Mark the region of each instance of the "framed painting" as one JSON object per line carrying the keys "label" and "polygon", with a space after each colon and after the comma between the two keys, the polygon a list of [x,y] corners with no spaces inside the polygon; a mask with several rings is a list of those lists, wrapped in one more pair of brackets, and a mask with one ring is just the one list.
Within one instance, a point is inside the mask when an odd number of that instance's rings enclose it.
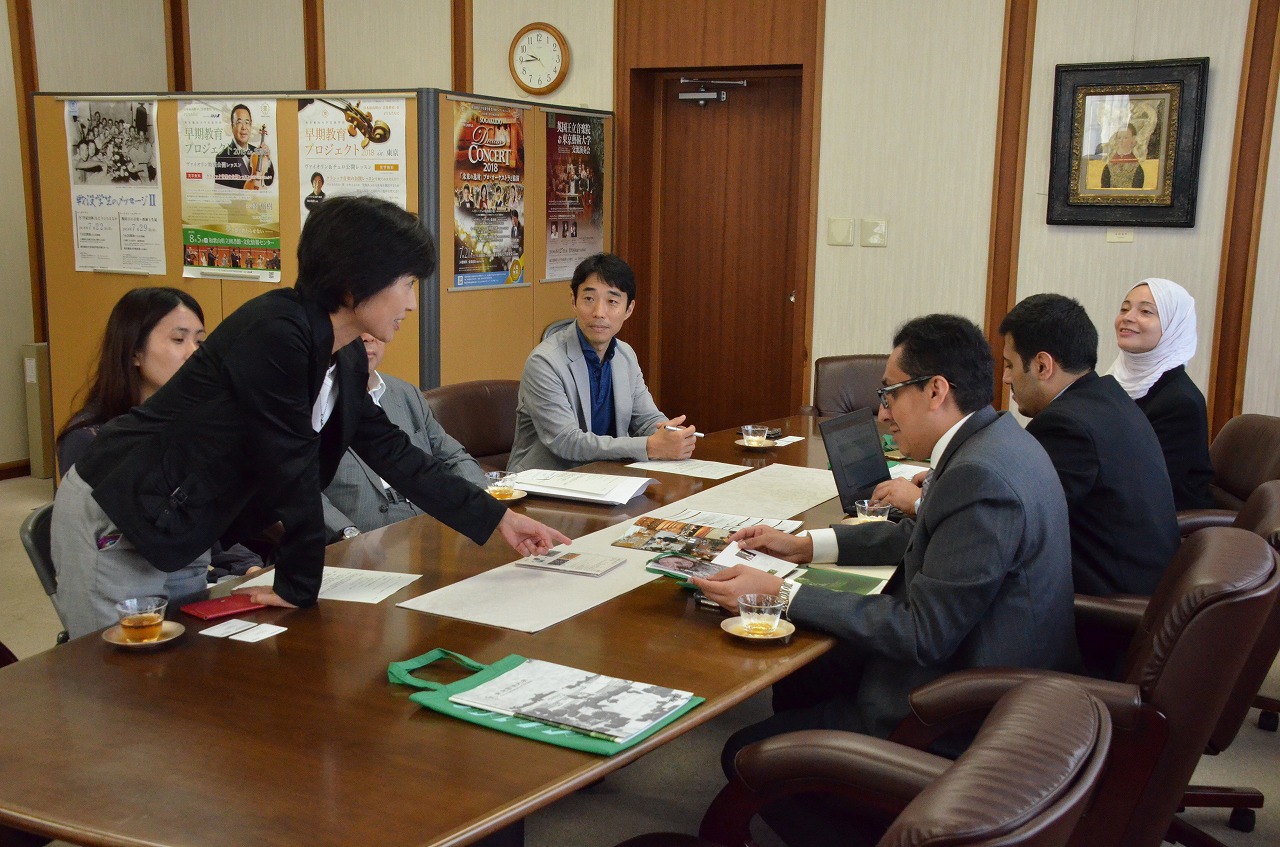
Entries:
{"label": "framed painting", "polygon": [[1202,142],[1209,58],[1060,65],[1056,67],[1047,223],[1053,224],[1194,227],[1200,152]]}

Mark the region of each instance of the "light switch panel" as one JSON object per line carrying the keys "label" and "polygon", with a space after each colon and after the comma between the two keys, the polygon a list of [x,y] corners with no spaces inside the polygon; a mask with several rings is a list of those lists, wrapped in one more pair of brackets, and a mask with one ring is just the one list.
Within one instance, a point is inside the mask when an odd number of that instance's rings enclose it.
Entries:
{"label": "light switch panel", "polygon": [[834,246],[852,246],[854,242],[853,218],[831,217],[828,220],[828,227],[827,244]]}
{"label": "light switch panel", "polygon": [[864,247],[887,247],[887,222],[882,219],[864,219],[859,220],[860,245]]}

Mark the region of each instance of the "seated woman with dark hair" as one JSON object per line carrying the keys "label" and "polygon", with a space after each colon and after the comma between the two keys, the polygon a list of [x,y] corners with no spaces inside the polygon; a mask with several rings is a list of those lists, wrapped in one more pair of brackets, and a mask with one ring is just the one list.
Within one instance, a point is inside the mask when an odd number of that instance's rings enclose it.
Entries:
{"label": "seated woman with dark hair", "polygon": [[1177,283],[1161,278],[1145,278],[1125,295],[1114,325],[1120,354],[1109,371],[1144,413],[1154,429],[1162,448],[1177,510],[1212,507],[1214,503],[1208,487],[1214,472],[1210,461],[1207,410],[1203,394],[1187,374],[1185,364],[1194,356],[1197,345],[1195,306],[1192,296]]}
{"label": "seated woman with dark hair", "polygon": [[[73,415],[57,436],[56,446],[61,479],[91,445],[102,425],[146,401],[176,373],[206,338],[201,306],[191,295],[178,289],[165,287],[144,287],[128,291],[113,308],[103,335],[96,366],[88,384],[84,405]],[[228,575],[241,575],[261,568],[263,562],[257,554],[242,545],[213,546],[207,577],[210,582]]]}
{"label": "seated woman with dark hair", "polygon": [[203,569],[201,557],[218,538],[249,538],[278,521],[283,525],[272,586],[237,589],[259,603],[290,608],[314,604],[322,584],[326,536],[321,495],[348,446],[401,495],[477,543],[484,543],[495,529],[521,556],[545,552],[566,536],[506,507],[469,482],[447,474],[441,464],[416,447],[369,397],[362,332],[390,342],[407,312],[417,307],[415,283],[436,270],[435,244],[418,218],[389,202],[367,197],[336,197],[322,203],[309,215],[299,239],[297,283],[256,297],[225,318],[178,372],[143,404],[108,422],[59,487],[52,519],[53,558],[58,574],[56,601],[73,638],[115,622],[116,600],[166,592],[173,598],[197,587],[191,568]]}

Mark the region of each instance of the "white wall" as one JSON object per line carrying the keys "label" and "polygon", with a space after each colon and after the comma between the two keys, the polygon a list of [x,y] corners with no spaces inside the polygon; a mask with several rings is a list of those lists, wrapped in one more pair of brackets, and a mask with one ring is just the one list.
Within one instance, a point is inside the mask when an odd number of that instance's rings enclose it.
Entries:
{"label": "white wall", "polygon": [[164,90],[168,88],[164,7],[163,0],[95,0],[91,4],[79,0],[34,0],[31,5],[40,91],[101,92],[131,92]]}
{"label": "white wall", "polygon": [[[613,110],[614,13],[613,0],[473,0],[474,93],[560,105]],[[536,97],[523,91],[510,77],[508,62],[510,44],[517,32],[526,25],[536,21],[551,23],[565,36],[570,48],[570,68],[562,87],[547,95]]]}
{"label": "white wall", "polygon": [[[1073,296],[1083,304],[1100,330],[1099,370],[1104,372],[1116,357],[1112,321],[1126,290],[1143,277],[1165,277],[1181,283],[1196,299],[1199,336],[1199,348],[1187,371],[1203,390],[1209,373],[1223,228],[1243,48],[1250,4],[1249,0],[1093,0],[1086,9],[1076,0],[1040,0],[1038,6],[1019,263],[1018,298],[1049,290]],[[1205,131],[1201,157],[1196,227],[1190,228],[1136,228],[1132,244],[1106,244],[1104,227],[1046,225],[1054,66],[1060,63],[1184,58],[1209,56],[1210,62]]]}
{"label": "white wall", "polygon": [[1243,405],[1243,412],[1280,416],[1280,333],[1276,332],[1280,324],[1280,110],[1276,110],[1272,132],[1270,156],[1266,184],[1266,195],[1260,232]]}
{"label": "white wall", "polygon": [[188,0],[192,87],[196,91],[264,92],[302,90],[306,88],[304,32],[301,0]]}
{"label": "white wall", "polygon": [[[0,183],[9,186],[0,203],[0,212],[7,224],[0,228],[0,300],[9,306],[0,311],[0,464],[21,461],[28,458],[21,345],[34,339],[31,304],[31,282],[27,236],[27,224],[18,128],[16,97],[0,97]],[[8,91],[14,91],[14,73],[11,51],[5,50],[0,58],[0,87]],[[8,15],[0,16],[0,31],[7,44],[10,31]]]}
{"label": "white wall", "polygon": [[326,83],[329,89],[416,88],[452,88],[451,27],[451,0],[325,0],[325,29]]}
{"label": "white wall", "polygon": [[[888,351],[894,329],[908,318],[931,311],[956,312],[981,322],[985,298],[995,132],[1004,10],[1004,0],[947,0],[887,3],[876,0],[828,0],[826,7],[814,318],[812,356]],[[879,218],[888,221],[887,248],[827,245],[828,217]]]}

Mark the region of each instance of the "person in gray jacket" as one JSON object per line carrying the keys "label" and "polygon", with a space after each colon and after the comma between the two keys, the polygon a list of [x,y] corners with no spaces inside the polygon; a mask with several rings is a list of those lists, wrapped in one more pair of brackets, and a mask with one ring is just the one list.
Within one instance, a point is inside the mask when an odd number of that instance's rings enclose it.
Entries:
{"label": "person in gray jacket", "polygon": [[[421,392],[409,383],[393,376],[380,374],[377,369],[385,354],[386,344],[368,333],[361,335],[369,365],[368,391],[375,404],[381,407],[391,421],[408,435],[413,445],[434,457],[448,473],[462,478],[481,488],[486,486],[485,472],[458,441],[450,436],[434,417]],[[323,504],[326,528],[331,542],[375,529],[425,513],[403,496],[399,495],[349,448],[339,463],[335,476],[323,493]]]}
{"label": "person in gray jacket", "polygon": [[519,388],[515,436],[507,470],[517,472],[532,468],[560,470],[597,460],[686,459],[694,452],[695,427],[683,425],[684,415],[669,420],[656,406],[644,380],[634,349],[615,337],[634,310],[635,278],[632,269],[616,255],[601,253],[586,258],[575,268],[571,285],[576,322],[543,341],[528,357]]}

